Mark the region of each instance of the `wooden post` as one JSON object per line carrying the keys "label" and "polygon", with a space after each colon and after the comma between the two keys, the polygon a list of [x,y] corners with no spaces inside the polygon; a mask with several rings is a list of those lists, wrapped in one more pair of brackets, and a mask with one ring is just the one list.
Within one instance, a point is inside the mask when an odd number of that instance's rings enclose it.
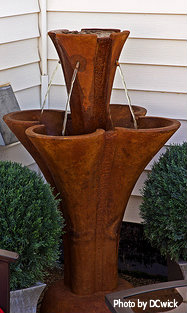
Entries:
{"label": "wooden post", "polygon": [[10,285],[9,280],[10,276],[9,271],[9,263],[14,262],[19,258],[19,255],[17,253],[4,250],[0,249],[0,307],[4,312],[5,313],[9,313],[10,309]]}

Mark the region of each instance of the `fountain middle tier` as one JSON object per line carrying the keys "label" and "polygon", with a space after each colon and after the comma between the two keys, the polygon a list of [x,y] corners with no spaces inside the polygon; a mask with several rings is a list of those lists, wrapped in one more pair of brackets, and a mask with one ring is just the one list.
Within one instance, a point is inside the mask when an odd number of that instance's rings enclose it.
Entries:
{"label": "fountain middle tier", "polygon": [[[31,155],[34,159],[38,165],[46,179],[51,185],[54,189],[55,194],[59,193],[57,191],[55,183],[51,174],[43,160],[37,150],[28,138],[25,133],[25,131],[28,127],[39,124],[42,124],[46,125],[47,134],[59,136],[61,135],[64,116],[64,111],[60,110],[46,109],[41,115],[41,110],[27,110],[12,112],[4,116],[3,118],[6,123],[19,140]],[[121,105],[117,104],[110,106],[111,113],[111,117],[114,125],[117,126],[127,127],[132,124],[132,120],[129,109],[127,105]],[[137,120],[139,116],[144,116],[146,113],[146,109],[142,107],[138,106],[133,106]],[[72,135],[72,123],[71,116],[72,115],[68,114],[68,118],[66,130],[66,135]]]}

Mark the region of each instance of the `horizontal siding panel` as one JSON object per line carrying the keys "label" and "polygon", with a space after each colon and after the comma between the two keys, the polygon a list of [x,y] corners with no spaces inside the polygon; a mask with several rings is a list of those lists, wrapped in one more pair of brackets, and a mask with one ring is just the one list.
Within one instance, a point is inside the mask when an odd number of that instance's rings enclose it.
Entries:
{"label": "horizontal siding panel", "polygon": [[[165,40],[140,39],[129,38],[125,44],[121,54],[120,61],[122,63],[131,63],[163,65],[168,65],[183,66],[187,65],[187,41]],[[50,39],[48,39],[48,59],[59,59],[55,48]]]}
{"label": "horizontal siding panel", "polygon": [[153,163],[158,161],[160,154],[165,153],[167,146],[171,145],[172,144],[181,144],[185,141],[187,141],[187,136],[186,138],[187,130],[187,122],[185,121],[181,121],[180,119],[181,126],[171,138],[166,142],[165,146],[160,149],[159,151],[153,158],[145,168],[146,172],[147,171],[151,170]]}
{"label": "horizontal siding panel", "polygon": [[[187,83],[186,85],[187,77],[187,67],[179,67],[161,66],[157,66],[133,64],[122,64],[121,66],[124,74],[127,85],[127,88],[131,89],[140,90],[155,91],[176,92],[183,93],[187,92]],[[117,69],[114,84],[114,88],[118,88],[122,89],[123,87],[122,81],[118,70]]]}
{"label": "horizontal siding panel", "polygon": [[9,16],[25,14],[30,13],[39,12],[39,7],[38,0],[31,0],[27,1],[23,0],[9,0],[3,1],[5,0],[0,0],[0,17],[5,17]]}
{"label": "horizontal siding panel", "polygon": [[143,171],[136,183],[132,192],[132,195],[135,196],[141,196],[140,189],[142,189],[142,187],[144,183],[147,178],[148,171]]}
{"label": "horizontal siding panel", "polygon": [[20,142],[18,142],[5,146],[0,146],[0,160],[5,161],[9,161],[21,163],[26,166],[33,164],[34,162],[33,158],[31,156],[23,146]]}
{"label": "horizontal siding panel", "polygon": [[4,147],[4,142],[3,138],[0,132],[0,146],[2,146],[3,145]]}
{"label": "horizontal siding panel", "polygon": [[[147,176],[150,171],[151,170],[147,171],[149,170],[144,170],[137,181],[133,190],[131,194],[133,196],[141,196],[141,191],[143,188],[143,184],[144,186],[145,181],[147,178]],[[166,150],[166,147],[164,147],[157,155],[151,163],[151,165],[150,170],[152,166],[154,161],[158,160],[159,157],[162,152],[163,154]]]}
{"label": "horizontal siding panel", "polygon": [[124,30],[126,29],[131,31],[130,36],[134,38],[147,38],[170,39],[187,39],[187,20],[185,15],[174,15],[140,14],[128,14],[106,13],[90,13],[58,12],[48,12],[48,28],[49,30],[62,28],[72,30],[79,30],[82,28],[95,28],[118,28]]}
{"label": "horizontal siding panel", "polygon": [[181,144],[185,141],[187,141],[187,121],[185,120],[179,120],[181,124],[180,128],[176,131],[176,133],[167,141],[166,145],[172,144],[176,143]]}
{"label": "horizontal siding panel", "polygon": [[[124,74],[127,85],[127,88],[131,89],[140,90],[155,91],[176,92],[183,93],[187,92],[187,87],[186,83],[187,79],[187,67],[180,67],[158,66],[145,65],[133,64],[122,64],[121,66]],[[63,74],[60,65],[52,83],[59,85],[65,85]],[[118,70],[116,70],[116,74],[114,82],[114,88],[123,89],[122,81]],[[49,60],[48,65],[49,76],[51,77],[52,73],[56,66],[56,61]]]}
{"label": "horizontal siding panel", "polygon": [[59,109],[64,110],[65,108],[67,98],[67,94],[66,87],[64,86],[51,86],[50,90],[49,95],[48,105],[50,109]]}
{"label": "horizontal siding panel", "polygon": [[187,12],[186,1],[184,0],[173,1],[169,0],[160,1],[150,0],[145,0],[141,1],[137,0],[126,1],[122,0],[118,0],[118,2],[112,1],[109,2],[97,0],[93,2],[85,0],[72,0],[68,2],[65,2],[57,0],[48,0],[48,11],[72,11],[95,12],[126,12],[149,13],[183,13]]}
{"label": "horizontal siding panel", "polygon": [[[52,83],[56,85],[65,85],[64,75],[62,69],[61,65],[59,63],[58,68],[53,79]],[[57,63],[57,61],[55,60],[48,60],[48,69],[49,81],[52,76],[54,70],[55,70]]]}
{"label": "horizontal siding panel", "polygon": [[36,109],[40,109],[40,86],[35,86],[37,87],[34,87],[23,90],[14,93],[16,97],[18,102],[21,109],[21,110]]}
{"label": "horizontal siding panel", "polygon": [[[131,99],[132,104],[137,105],[144,106],[147,110],[147,115],[155,116],[159,116],[171,118],[182,119],[187,119],[187,94],[173,93],[151,92],[145,91],[129,90],[129,95]],[[113,89],[110,102],[114,104],[126,104],[127,102],[125,95],[124,89]],[[178,110],[175,109],[178,108]]]}
{"label": "horizontal siding panel", "polygon": [[33,87],[34,86],[40,85],[40,72],[39,65],[38,63],[34,63],[32,64],[26,65],[14,68],[1,71],[0,72],[0,85],[7,83],[11,84],[14,91],[14,92],[20,90]]}
{"label": "horizontal siding panel", "polygon": [[[15,95],[21,110],[36,109],[40,109],[40,86],[35,86],[37,87],[30,88],[23,90],[15,92]],[[3,145],[4,147],[4,141],[0,133],[0,146]]]}
{"label": "horizontal siding panel", "polygon": [[[144,171],[140,176],[133,190],[129,201],[129,205],[127,208],[127,216],[125,217],[130,217],[132,212],[130,212],[132,206],[131,204],[132,202],[134,206],[136,208],[134,217],[138,217],[139,211],[139,204],[141,203],[141,198],[137,198],[142,196],[140,190],[142,190],[143,186],[144,183],[147,178],[148,171],[146,170],[144,170]],[[150,163],[148,167],[147,168],[151,169],[152,166],[155,161],[158,161],[159,158],[161,153],[163,153],[166,151],[166,147],[163,147],[157,154]],[[138,200],[137,201],[137,206],[136,204],[135,206],[136,202],[134,199]],[[140,200],[140,203],[139,202]]]}
{"label": "horizontal siding panel", "polygon": [[[166,149],[165,145],[154,157],[151,161],[146,167],[144,171],[140,176],[133,190],[127,206],[127,208],[124,216],[124,220],[130,222],[141,223],[141,219],[139,215],[139,207],[142,201],[140,190],[141,189],[142,189],[144,183],[147,177],[148,171],[150,171],[154,162],[157,161],[162,153],[165,153]],[[182,120],[182,126],[172,137],[167,143],[167,145],[168,145],[174,142],[177,143],[181,143],[186,140],[187,127],[187,123],[185,121],[185,126]],[[180,131],[183,127],[183,134],[181,137]],[[175,141],[174,139],[175,136]],[[183,136],[183,141],[182,139]]]}
{"label": "horizontal siding panel", "polygon": [[[176,143],[181,144],[185,141],[186,141],[187,127],[187,122],[185,126],[182,121],[181,129],[183,132],[183,135],[181,136],[180,131],[180,129],[176,132],[166,144],[166,145],[162,148],[160,150],[154,157],[146,167],[145,169],[140,176],[132,192],[132,195],[135,196],[141,196],[140,189],[142,189],[142,187],[147,177],[148,172],[150,171],[155,161],[156,162],[157,162],[161,154],[165,153],[167,146],[168,148],[170,144]],[[178,140],[174,137],[177,136],[178,138]],[[181,137],[182,137],[184,138],[182,139]],[[182,129],[183,127],[183,130]]]}
{"label": "horizontal siding panel", "polygon": [[0,61],[0,70],[6,69],[17,66],[32,63],[37,62],[40,60],[38,50],[38,38],[33,38],[35,39],[31,39],[14,42],[4,44],[0,45],[0,54],[1,56]]}
{"label": "horizontal siding panel", "polygon": [[137,39],[129,38],[126,42],[122,51],[121,57],[120,58],[120,62],[125,63],[153,64],[158,65],[168,65],[183,66],[187,65],[187,41],[165,40],[141,39]]}
{"label": "horizontal siding panel", "polygon": [[154,162],[157,161],[158,161],[160,154],[165,153],[166,149],[166,147],[172,144],[182,144],[182,143],[187,141],[187,135],[186,137],[187,131],[187,122],[185,121],[180,121],[181,125],[181,126],[171,138],[167,141],[166,145],[162,148],[160,150],[154,157],[150,162],[145,168],[145,170],[151,170],[151,168]]}
{"label": "horizontal siding panel", "polygon": [[7,43],[12,41],[16,41],[37,37],[39,37],[38,20],[38,14],[26,14],[28,15],[23,15],[4,18],[0,19],[0,29],[4,31],[0,31],[0,44],[5,43]]}
{"label": "horizontal siding panel", "polygon": [[142,220],[139,214],[139,207],[142,201],[141,197],[137,196],[131,196],[127,205],[123,220],[123,221],[137,223],[141,223],[142,221]]}
{"label": "horizontal siding panel", "polygon": [[135,196],[141,196],[141,192],[140,191],[143,187],[143,185],[145,181],[147,178],[148,173],[151,169],[154,163],[154,162],[158,161],[159,158],[162,153],[165,153],[166,149],[167,146],[170,146],[168,145],[166,146],[164,146],[155,156],[151,161],[146,167],[144,171],[142,173],[136,183],[132,192],[132,195]]}
{"label": "horizontal siding panel", "polygon": [[159,150],[159,151],[153,158],[145,168],[145,171],[150,171],[155,161],[156,162],[157,162],[161,154],[165,153],[167,147],[166,145]]}
{"label": "horizontal siding panel", "polygon": [[32,163],[34,164],[31,164],[27,166],[30,170],[34,171],[39,174],[40,172],[39,168],[36,163]]}
{"label": "horizontal siding panel", "polygon": [[48,44],[47,42],[48,50],[48,59],[52,59],[55,60],[59,59],[58,54],[57,56],[57,52],[50,38],[48,36]]}

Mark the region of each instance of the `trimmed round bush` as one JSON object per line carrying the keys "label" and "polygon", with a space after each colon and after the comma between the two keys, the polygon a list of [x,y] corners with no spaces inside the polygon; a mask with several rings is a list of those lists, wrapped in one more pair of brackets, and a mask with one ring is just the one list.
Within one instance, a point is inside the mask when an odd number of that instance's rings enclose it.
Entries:
{"label": "trimmed round bush", "polygon": [[50,186],[44,182],[41,176],[18,163],[6,162],[0,161],[0,248],[19,253],[19,259],[15,264],[11,264],[10,279],[10,284],[11,290],[15,290],[29,287],[42,280],[46,272],[46,268],[53,267],[59,256],[59,247],[61,239],[63,224],[64,221],[58,208],[59,201],[53,195]]}
{"label": "trimmed round bush", "polygon": [[158,248],[163,256],[170,256],[170,258],[176,261],[180,259],[187,260],[187,144],[186,142],[181,145],[172,145],[168,147],[165,153],[161,155],[158,161],[154,163],[152,170],[145,182],[142,192],[143,197],[143,201],[140,207],[140,214],[143,219],[144,229],[146,237],[154,247]]}

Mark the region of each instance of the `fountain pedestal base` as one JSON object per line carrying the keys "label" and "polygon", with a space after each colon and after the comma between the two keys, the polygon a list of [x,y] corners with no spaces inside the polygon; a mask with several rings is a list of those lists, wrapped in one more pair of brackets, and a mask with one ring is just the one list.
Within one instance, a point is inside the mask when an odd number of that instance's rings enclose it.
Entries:
{"label": "fountain pedestal base", "polygon": [[[110,311],[105,304],[105,295],[112,291],[99,292],[92,294],[93,295],[82,296],[72,293],[68,287],[64,285],[64,280],[59,280],[51,286],[49,288],[46,292],[43,299],[42,304],[40,311],[42,313],[53,313],[51,312],[60,313],[109,313]],[[119,283],[117,289],[113,290],[114,291],[118,291],[126,289],[132,288],[132,285],[128,282],[122,279],[119,279]]]}

